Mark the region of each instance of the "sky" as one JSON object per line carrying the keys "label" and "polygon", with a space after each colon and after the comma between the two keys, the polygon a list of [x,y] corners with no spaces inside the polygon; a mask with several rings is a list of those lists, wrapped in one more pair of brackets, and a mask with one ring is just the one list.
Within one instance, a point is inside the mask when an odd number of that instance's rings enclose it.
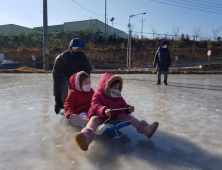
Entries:
{"label": "sky", "polygon": [[[154,28],[155,32],[161,34],[172,34],[174,28],[179,28],[179,34],[188,34],[193,37],[195,28],[201,28],[201,37],[213,37],[213,30],[220,29],[219,36],[222,36],[222,0],[212,0],[207,2],[207,0],[153,0],[107,0],[107,12],[108,24],[112,26],[110,19],[114,16],[113,26],[127,33],[128,31],[129,15],[138,15],[130,19],[134,35],[135,34],[141,37],[142,21],[143,20],[143,37],[152,38],[152,28]],[[67,22],[95,19],[105,22],[105,0],[48,0],[48,25],[58,25]],[[43,0],[9,0],[11,1],[0,0],[0,25],[10,24],[14,24],[30,28],[42,26],[43,24]],[[145,12],[147,14],[140,14]]]}

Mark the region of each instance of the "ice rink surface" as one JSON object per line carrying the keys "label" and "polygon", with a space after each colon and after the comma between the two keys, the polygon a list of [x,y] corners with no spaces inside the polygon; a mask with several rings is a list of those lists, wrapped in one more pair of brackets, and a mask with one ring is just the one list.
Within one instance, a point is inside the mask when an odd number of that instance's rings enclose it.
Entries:
{"label": "ice rink surface", "polygon": [[[69,121],[54,113],[54,104],[52,74],[4,74],[0,73],[0,79],[0,170],[100,170],[185,170],[189,169],[198,170],[222,170],[222,75],[169,75],[169,86],[156,85],[156,75],[150,74],[121,75],[124,81],[122,95],[128,104],[135,106],[135,112],[132,114],[137,118],[146,120],[149,124],[156,120],[160,123],[157,131],[150,140],[144,135],[138,134],[135,128],[131,126],[126,129],[121,129],[118,133],[127,133],[117,140],[111,139],[116,136],[114,131],[98,136],[91,144],[87,152],[81,151],[76,144],[74,140],[74,135],[82,129],[71,125]],[[92,88],[96,91],[101,74],[92,74],[91,78],[92,84]]]}

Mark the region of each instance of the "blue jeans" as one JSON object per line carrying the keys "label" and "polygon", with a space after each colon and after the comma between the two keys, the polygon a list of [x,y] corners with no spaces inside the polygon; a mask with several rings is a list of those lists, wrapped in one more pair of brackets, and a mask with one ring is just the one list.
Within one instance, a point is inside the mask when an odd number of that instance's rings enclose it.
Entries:
{"label": "blue jeans", "polygon": [[168,71],[157,71],[158,82],[159,81],[161,81],[161,74],[164,74],[164,81],[167,81],[168,75]]}

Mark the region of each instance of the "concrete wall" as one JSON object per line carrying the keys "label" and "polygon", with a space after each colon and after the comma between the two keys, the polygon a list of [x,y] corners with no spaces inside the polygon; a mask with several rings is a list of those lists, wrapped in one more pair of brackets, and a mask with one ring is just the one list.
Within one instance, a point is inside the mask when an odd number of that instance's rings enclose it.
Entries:
{"label": "concrete wall", "polygon": [[32,32],[32,29],[30,28],[25,27],[12,24],[7,24],[9,25],[0,25],[0,34],[4,34],[2,35],[6,36],[19,35],[21,33],[25,33],[25,35],[27,35]]}
{"label": "concrete wall", "polygon": [[[56,25],[48,26],[48,33],[51,33],[64,31],[64,32],[68,30],[73,31],[80,31],[80,30],[84,31],[88,29],[88,30],[92,30],[94,34],[98,32],[99,29],[101,31],[99,32],[105,33],[105,23],[100,21],[96,19],[92,19],[94,20],[87,20],[72,22],[65,22],[65,23],[60,25]],[[24,32],[25,34],[26,35],[34,31],[43,31],[43,27],[34,27],[33,29],[16,25],[12,24],[7,24],[9,25],[0,25],[0,34],[2,34],[5,36],[9,35],[10,36],[15,35],[19,35],[19,34]],[[117,37],[121,37],[126,38],[129,36],[125,32],[120,30],[108,25],[107,28],[108,28],[107,33],[108,37],[110,35],[116,34]],[[110,22],[109,22],[110,24],[112,23]]]}
{"label": "concrete wall", "polygon": [[[64,31],[64,25],[62,24],[60,25],[56,25],[48,26],[48,33],[51,33]],[[43,31],[43,27],[34,27],[33,30],[36,30]]]}
{"label": "concrete wall", "polygon": [[[107,34],[108,36],[111,35],[115,34],[120,37],[126,38],[128,37],[128,33],[127,35],[124,31],[122,31],[111,26],[107,25]],[[94,21],[96,22],[94,32],[95,34],[98,30],[99,28],[101,32],[105,33],[105,23],[98,20]]]}
{"label": "concrete wall", "polygon": [[90,29],[90,24],[91,24],[90,20],[88,23],[88,20],[86,20],[84,21],[69,22],[65,22],[64,25],[64,31],[70,30],[71,31],[82,31],[80,30],[84,31],[88,29]]}
{"label": "concrete wall", "polygon": [[[71,31],[80,31],[80,30],[84,31],[88,29],[88,30],[92,30],[94,34],[99,31],[98,30],[99,28],[100,32],[101,32],[105,33],[105,23],[102,22],[96,19],[92,19],[94,20],[88,20],[73,22],[68,22],[64,23],[64,31],[70,30]],[[129,35],[119,29],[113,28],[112,30],[112,26],[107,25],[108,30],[107,33],[108,35],[112,35],[112,31],[113,29],[113,34],[116,33],[116,35],[120,37],[127,38],[128,36]]]}

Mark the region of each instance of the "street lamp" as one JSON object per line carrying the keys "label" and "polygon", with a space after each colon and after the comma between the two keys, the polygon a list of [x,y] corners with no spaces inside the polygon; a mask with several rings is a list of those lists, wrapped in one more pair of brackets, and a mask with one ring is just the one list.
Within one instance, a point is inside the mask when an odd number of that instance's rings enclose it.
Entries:
{"label": "street lamp", "polygon": [[141,13],[134,15],[129,15],[129,26],[128,24],[129,30],[128,38],[127,53],[127,66],[129,69],[130,71],[131,67],[131,32],[132,32],[130,28],[131,27],[130,22],[131,19],[136,16],[146,14],[146,11],[145,13]]}
{"label": "street lamp", "polygon": [[110,21],[112,22],[112,35],[113,33],[113,22],[115,18],[113,16]]}

